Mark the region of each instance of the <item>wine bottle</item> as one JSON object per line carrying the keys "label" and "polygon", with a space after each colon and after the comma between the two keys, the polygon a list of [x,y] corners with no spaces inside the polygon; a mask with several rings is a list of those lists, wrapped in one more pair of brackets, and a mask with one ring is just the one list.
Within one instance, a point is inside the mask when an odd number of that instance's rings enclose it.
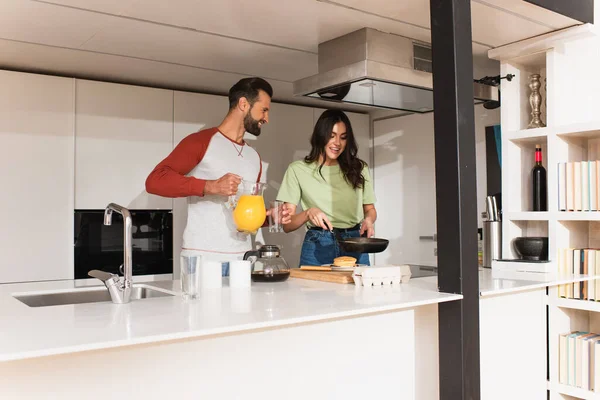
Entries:
{"label": "wine bottle", "polygon": [[536,145],[535,156],[535,165],[532,170],[533,194],[533,211],[547,211],[547,178],[546,169],[542,165],[542,151],[540,145]]}

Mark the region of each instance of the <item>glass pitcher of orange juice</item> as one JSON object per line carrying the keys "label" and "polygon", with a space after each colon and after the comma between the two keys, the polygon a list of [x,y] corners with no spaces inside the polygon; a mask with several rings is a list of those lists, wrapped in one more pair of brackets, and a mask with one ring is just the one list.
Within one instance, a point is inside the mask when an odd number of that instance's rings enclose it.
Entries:
{"label": "glass pitcher of orange juice", "polygon": [[263,194],[266,184],[243,181],[240,185],[234,201],[235,207],[233,213],[233,219],[239,231],[254,234],[264,224],[266,217],[266,209]]}

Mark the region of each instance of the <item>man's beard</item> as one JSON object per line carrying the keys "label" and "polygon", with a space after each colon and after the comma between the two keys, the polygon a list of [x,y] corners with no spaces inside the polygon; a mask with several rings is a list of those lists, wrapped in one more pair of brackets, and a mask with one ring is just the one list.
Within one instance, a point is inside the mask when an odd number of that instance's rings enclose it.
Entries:
{"label": "man's beard", "polygon": [[249,133],[255,136],[259,136],[261,132],[261,127],[260,129],[259,122],[261,121],[255,120],[252,117],[249,112],[244,118],[244,129]]}

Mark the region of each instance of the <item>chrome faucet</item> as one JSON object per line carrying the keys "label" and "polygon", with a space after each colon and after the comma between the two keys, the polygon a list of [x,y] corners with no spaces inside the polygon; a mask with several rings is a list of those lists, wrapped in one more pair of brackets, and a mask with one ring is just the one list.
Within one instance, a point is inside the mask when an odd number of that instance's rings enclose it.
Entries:
{"label": "chrome faucet", "polygon": [[132,278],[132,221],[131,214],[128,209],[114,203],[110,203],[105,209],[104,218],[104,225],[111,225],[113,210],[123,216],[124,224],[124,258],[123,269],[124,279],[122,283],[118,275],[96,270],[92,270],[88,272],[89,276],[99,279],[105,284],[110,294],[113,303],[120,304],[129,303],[131,298]]}

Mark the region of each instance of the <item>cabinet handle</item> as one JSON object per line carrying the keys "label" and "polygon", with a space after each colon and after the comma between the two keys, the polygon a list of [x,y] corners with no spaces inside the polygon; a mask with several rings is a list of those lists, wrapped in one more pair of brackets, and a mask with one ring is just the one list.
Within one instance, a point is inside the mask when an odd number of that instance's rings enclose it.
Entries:
{"label": "cabinet handle", "polygon": [[437,241],[437,233],[434,233],[433,236],[419,236],[419,240],[433,241]]}

